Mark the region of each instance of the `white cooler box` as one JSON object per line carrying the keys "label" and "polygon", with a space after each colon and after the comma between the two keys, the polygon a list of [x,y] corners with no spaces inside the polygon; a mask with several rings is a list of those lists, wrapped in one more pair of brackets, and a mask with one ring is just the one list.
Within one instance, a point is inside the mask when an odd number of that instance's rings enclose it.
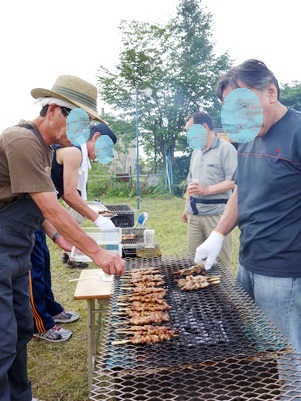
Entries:
{"label": "white cooler box", "polygon": [[[99,246],[104,249],[110,252],[115,252],[122,256],[122,230],[119,226],[105,231],[101,231],[98,227],[84,227],[83,230],[96,241]],[[73,246],[70,255],[70,260],[78,262],[93,262],[92,259]]]}

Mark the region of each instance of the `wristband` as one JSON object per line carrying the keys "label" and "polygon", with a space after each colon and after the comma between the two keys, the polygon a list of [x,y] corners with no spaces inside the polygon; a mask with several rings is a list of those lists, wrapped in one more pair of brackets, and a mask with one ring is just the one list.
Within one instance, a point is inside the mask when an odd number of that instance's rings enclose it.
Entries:
{"label": "wristband", "polygon": [[60,236],[60,233],[57,232],[53,235],[52,240],[55,244],[57,238]]}

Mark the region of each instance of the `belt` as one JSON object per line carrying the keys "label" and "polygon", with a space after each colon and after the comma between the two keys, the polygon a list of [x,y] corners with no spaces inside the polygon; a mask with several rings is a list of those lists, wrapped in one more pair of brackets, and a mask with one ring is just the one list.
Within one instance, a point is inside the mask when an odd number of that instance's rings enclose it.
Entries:
{"label": "belt", "polygon": [[203,199],[195,198],[191,196],[190,199],[190,205],[193,211],[194,216],[195,215],[199,214],[198,210],[196,206],[196,203],[205,204],[222,204],[220,203],[226,204],[228,200],[229,199]]}

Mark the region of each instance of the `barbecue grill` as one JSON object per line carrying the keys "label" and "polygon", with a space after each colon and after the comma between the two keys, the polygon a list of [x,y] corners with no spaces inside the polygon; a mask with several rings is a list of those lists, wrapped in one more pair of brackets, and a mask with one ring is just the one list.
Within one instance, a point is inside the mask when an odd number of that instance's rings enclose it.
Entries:
{"label": "barbecue grill", "polygon": [[179,336],[168,341],[164,341],[154,344],[130,344],[112,345],[112,341],[124,339],[127,335],[118,333],[117,328],[128,328],[128,316],[120,314],[120,296],[128,294],[130,290],[125,288],[122,278],[115,277],[109,312],[106,317],[102,337],[102,342],[96,360],[92,389],[89,400],[122,401],[189,401],[214,400],[229,401],[272,400],[301,400],[301,386],[300,377],[301,363],[300,358],[285,339],[264,316],[235,280],[229,270],[219,261],[210,271],[202,274],[221,277],[220,284],[197,290],[182,291],[175,280],[175,272],[194,265],[192,256],[183,257],[166,257],[146,259],[126,259],[126,271],[155,267],[164,275],[167,290],[166,301],[173,308],[169,311],[170,321],[166,324],[177,331]]}
{"label": "barbecue grill", "polygon": [[115,216],[111,218],[112,221],[116,227],[133,227],[135,222],[134,219],[134,214],[135,210],[131,205],[127,204],[112,204],[110,205],[106,204],[105,207],[112,212],[114,212]]}
{"label": "barbecue grill", "polygon": [[144,239],[144,232],[146,228],[144,227],[140,228],[134,227],[130,227],[128,228],[122,228],[122,256],[125,257],[136,257],[136,253],[138,243],[143,243]]}

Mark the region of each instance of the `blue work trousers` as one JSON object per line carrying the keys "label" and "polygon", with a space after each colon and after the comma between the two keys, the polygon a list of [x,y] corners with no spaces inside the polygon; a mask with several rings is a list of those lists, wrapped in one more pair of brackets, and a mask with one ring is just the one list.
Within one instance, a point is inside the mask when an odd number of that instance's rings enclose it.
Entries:
{"label": "blue work trousers", "polygon": [[30,255],[33,245],[33,233],[41,224],[43,217],[41,212],[28,194],[22,198],[0,210],[0,401],[32,401],[31,384],[27,374],[27,343],[31,340],[33,332],[33,320],[29,300],[29,285]]}
{"label": "blue work trousers", "polygon": [[54,316],[60,313],[64,310],[63,306],[59,303],[55,301],[52,289],[50,262],[50,253],[48,247],[47,248],[46,236],[43,230],[39,230],[35,232],[35,243],[31,255],[31,263],[32,265],[30,275],[31,295],[30,299],[34,320],[34,333],[41,333],[46,331],[53,327],[55,324],[53,317]]}

